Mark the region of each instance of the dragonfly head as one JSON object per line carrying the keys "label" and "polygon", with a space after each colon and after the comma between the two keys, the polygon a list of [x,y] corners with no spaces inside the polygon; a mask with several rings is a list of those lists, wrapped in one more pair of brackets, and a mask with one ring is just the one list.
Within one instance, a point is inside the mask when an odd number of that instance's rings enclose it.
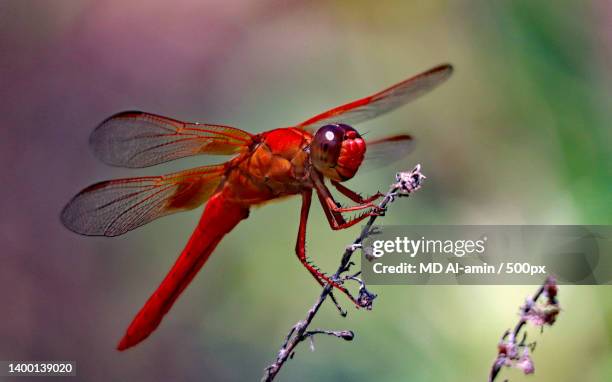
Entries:
{"label": "dragonfly head", "polygon": [[311,161],[315,168],[328,178],[338,181],[345,181],[351,179],[357,171],[363,160],[366,149],[365,141],[355,129],[345,124],[329,124],[318,129],[311,143]]}

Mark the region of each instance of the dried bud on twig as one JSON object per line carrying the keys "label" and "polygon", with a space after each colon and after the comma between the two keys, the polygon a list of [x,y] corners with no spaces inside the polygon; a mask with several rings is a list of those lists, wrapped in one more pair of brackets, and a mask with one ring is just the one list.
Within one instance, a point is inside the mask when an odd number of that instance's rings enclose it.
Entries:
{"label": "dried bud on twig", "polygon": [[400,172],[396,174],[396,179],[397,183],[395,185],[398,189],[398,194],[401,196],[408,195],[420,188],[423,180],[427,177],[420,172],[421,167],[418,163],[413,170],[409,172]]}
{"label": "dried bud on twig", "polygon": [[529,348],[525,347],[523,350],[521,355],[518,361],[514,366],[521,370],[525,375],[534,373],[535,370],[534,365],[529,353]]}

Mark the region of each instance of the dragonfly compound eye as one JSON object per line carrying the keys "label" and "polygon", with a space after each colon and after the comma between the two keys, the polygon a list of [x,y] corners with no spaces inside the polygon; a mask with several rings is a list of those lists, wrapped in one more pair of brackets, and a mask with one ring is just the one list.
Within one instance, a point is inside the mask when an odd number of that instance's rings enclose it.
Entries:
{"label": "dragonfly compound eye", "polygon": [[339,181],[344,181],[353,177],[362,161],[365,153],[365,143],[357,131],[350,126],[343,124],[330,124],[322,127],[316,132],[311,145],[311,159],[315,168],[331,179]]}

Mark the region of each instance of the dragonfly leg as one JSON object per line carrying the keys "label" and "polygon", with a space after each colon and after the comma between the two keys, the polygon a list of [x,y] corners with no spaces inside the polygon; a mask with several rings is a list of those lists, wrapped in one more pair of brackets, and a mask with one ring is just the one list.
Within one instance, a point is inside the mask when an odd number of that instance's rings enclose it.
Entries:
{"label": "dragonfly leg", "polygon": [[304,266],[312,275],[320,285],[330,284],[331,285],[345,294],[354,302],[356,301],[350,294],[347,289],[340,285],[338,282],[334,281],[324,273],[320,271],[318,267],[309,260],[306,254],[306,229],[309,212],[311,204],[312,194],[312,190],[307,190],[302,193],[302,204],[300,216],[300,222],[295,250],[298,258]]}
{"label": "dragonfly leg", "polygon": [[364,198],[358,193],[341,184],[342,183],[332,180],[331,182],[337,190],[354,202],[360,204],[365,204],[370,203],[378,199],[385,195],[379,192],[369,197]]}
{"label": "dragonfly leg", "polygon": [[[380,208],[371,202],[364,203],[356,206],[343,208],[338,206],[329,190],[320,178],[315,174],[313,177],[315,189],[331,228],[334,230],[346,229],[357,224],[366,218],[376,215],[380,215],[384,213]],[[368,210],[363,213],[347,221],[341,213],[346,212],[358,211],[360,210]]]}

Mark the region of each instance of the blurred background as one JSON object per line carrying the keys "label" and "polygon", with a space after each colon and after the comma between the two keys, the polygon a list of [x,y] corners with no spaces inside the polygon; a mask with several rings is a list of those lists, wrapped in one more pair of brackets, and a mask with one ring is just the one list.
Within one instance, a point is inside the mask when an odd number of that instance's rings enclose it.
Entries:
{"label": "blurred background", "polygon": [[[223,161],[224,157],[196,157],[138,171],[107,167],[96,160],[88,149],[88,135],[101,120],[121,110],[138,109],[186,120],[233,125],[254,132],[295,124],[327,109],[374,92],[435,65],[450,61],[457,69],[449,82],[407,107],[358,126],[372,138],[405,131],[415,134],[418,149],[404,162],[355,177],[348,185],[367,194],[386,189],[396,171],[421,163],[428,180],[416,197],[394,203],[383,224],[612,224],[612,160],[610,120],[612,112],[612,3],[603,1],[568,2],[524,1],[319,2],[301,1],[136,1],[102,0],[64,1],[4,0],[0,4],[0,184],[0,302],[0,360],[76,360],[79,381],[231,381],[258,380],[264,367],[272,360],[289,328],[303,316],[321,290],[293,254],[300,202],[298,197],[253,210],[250,217],[225,239],[155,333],[142,344],[122,354],[113,350],[128,324],[173,263],[198,220],[201,209],[161,219],[124,236],[112,239],[79,237],[61,226],[58,216],[63,205],[84,186],[109,178],[165,173],[202,164]],[[357,311],[341,298],[350,315],[343,320],[327,302],[313,326],[355,330],[356,338],[351,344],[332,338],[317,338],[315,353],[303,345],[280,373],[280,381],[485,381],[501,334],[517,320],[517,308],[536,287],[492,287],[380,286],[373,311]],[[559,292],[563,311],[556,325],[542,334],[531,331],[538,344],[534,356],[536,376],[525,377],[515,370],[502,371],[511,381],[612,381],[612,288],[563,286]],[[313,204],[308,239],[310,255],[327,272],[336,268],[340,252],[356,235],[359,228],[332,233],[317,202]]]}

